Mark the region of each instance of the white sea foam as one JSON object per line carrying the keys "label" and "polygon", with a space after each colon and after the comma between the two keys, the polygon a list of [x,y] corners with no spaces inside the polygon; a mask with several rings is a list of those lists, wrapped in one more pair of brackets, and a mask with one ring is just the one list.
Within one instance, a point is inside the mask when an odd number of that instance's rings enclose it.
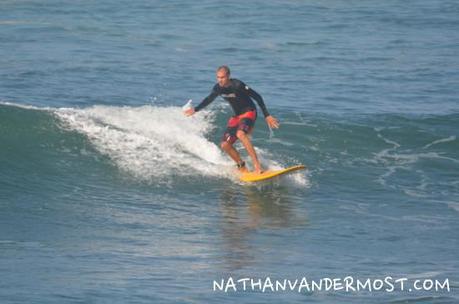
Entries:
{"label": "white sea foam", "polygon": [[432,271],[428,272],[425,272],[413,274],[410,274],[406,275],[406,278],[409,279],[428,278],[434,278],[443,274],[442,272],[438,271]]}
{"label": "white sea foam", "polygon": [[[207,139],[206,135],[214,128],[213,116],[204,111],[191,117],[185,117],[180,107],[164,107],[148,106],[134,107],[94,106],[86,109],[66,108],[54,109],[54,113],[63,123],[64,127],[74,130],[87,136],[97,150],[106,155],[122,170],[128,172],[135,177],[148,180],[159,181],[163,179],[170,179],[170,176],[185,176],[198,175],[210,177],[235,178],[234,172],[234,165],[230,158],[223,154],[218,145]],[[256,148],[259,157],[265,168],[278,169],[282,167],[280,163],[276,162],[271,154],[262,149]],[[303,175],[291,175],[291,180],[298,185],[308,185],[307,178]],[[240,142],[237,147],[241,148]]]}
{"label": "white sea foam", "polygon": [[389,153],[389,150],[384,150],[380,152],[375,154],[375,159],[377,162],[381,162],[385,164],[394,163],[401,165],[405,165],[412,164],[417,162],[421,159],[438,159],[450,161],[454,163],[459,163],[459,160],[449,157],[442,156],[441,154],[435,152],[421,153]]}
{"label": "white sea foam", "polygon": [[0,105],[8,106],[18,108],[31,110],[44,111],[48,111],[52,108],[46,107],[38,107],[30,105],[25,105],[11,102],[0,100]]}
{"label": "white sea foam", "polygon": [[400,144],[394,141],[388,139],[384,137],[380,134],[377,134],[378,138],[382,139],[382,140],[388,144],[395,146],[391,149],[389,150],[392,150],[400,147]]}
{"label": "white sea foam", "polygon": [[284,146],[290,147],[294,146],[294,144],[290,142],[273,137],[274,138],[270,138],[269,141],[271,143],[278,143]]}
{"label": "white sea foam", "polygon": [[459,212],[459,203],[455,202],[449,202],[448,205],[449,208],[451,208],[456,211]]}
{"label": "white sea foam", "polygon": [[437,144],[442,143],[448,142],[456,140],[456,136],[449,136],[451,137],[441,139],[434,141],[431,143],[430,143],[423,147],[423,149],[426,149],[432,146]]}
{"label": "white sea foam", "polygon": [[172,175],[186,176],[196,174],[225,177],[229,174],[232,163],[223,155],[218,146],[204,137],[212,128],[212,119],[201,114],[186,118],[179,107],[155,107],[151,106],[133,107],[96,106],[86,109],[64,108],[55,110],[55,114],[64,122],[66,127],[86,135],[99,151],[112,159],[118,167],[138,177],[146,179],[163,178]]}

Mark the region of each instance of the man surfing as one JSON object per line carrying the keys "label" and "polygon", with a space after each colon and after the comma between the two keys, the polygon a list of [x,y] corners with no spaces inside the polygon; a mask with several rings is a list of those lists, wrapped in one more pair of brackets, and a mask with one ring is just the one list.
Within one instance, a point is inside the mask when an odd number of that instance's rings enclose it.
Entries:
{"label": "man surfing", "polygon": [[216,72],[217,83],[213,88],[211,93],[197,106],[189,109],[185,111],[185,115],[190,116],[199,111],[215,100],[217,96],[222,96],[231,106],[235,115],[229,119],[226,130],[221,140],[221,147],[236,163],[239,170],[246,172],[245,162],[241,159],[240,155],[233,145],[238,138],[241,141],[252,160],[255,173],[261,174],[263,170],[259,161],[257,155],[248,135],[252,132],[257,116],[256,107],[252,99],[254,99],[263,112],[266,122],[270,128],[279,128],[278,120],[269,114],[262,98],[259,94],[238,79],[230,78],[230,70],[228,66],[220,66]]}

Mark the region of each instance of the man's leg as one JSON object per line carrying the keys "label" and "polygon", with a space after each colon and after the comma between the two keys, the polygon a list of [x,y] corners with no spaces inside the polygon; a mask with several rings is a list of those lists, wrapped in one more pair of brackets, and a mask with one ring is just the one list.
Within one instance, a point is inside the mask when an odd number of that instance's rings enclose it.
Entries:
{"label": "man's leg", "polygon": [[243,160],[241,159],[240,155],[230,142],[224,141],[222,142],[221,143],[221,148],[237,163],[238,167],[241,172],[246,172],[248,171]]}
{"label": "man's leg", "polygon": [[221,145],[222,150],[224,150],[235,162],[239,164],[242,163],[242,160],[239,153],[237,151],[233,146],[232,144],[226,141],[222,141],[220,147]]}
{"label": "man's leg", "polygon": [[247,171],[244,165],[245,165],[238,152],[233,146],[234,143],[237,139],[236,134],[239,121],[236,117],[232,117],[228,122],[227,128],[225,132],[222,137],[220,147],[236,162],[238,166],[240,171]]}
{"label": "man's leg", "polygon": [[237,138],[241,141],[248,153],[252,160],[254,167],[254,171],[257,173],[262,173],[262,169],[254,148],[247,134],[242,130],[238,130],[236,134]]}

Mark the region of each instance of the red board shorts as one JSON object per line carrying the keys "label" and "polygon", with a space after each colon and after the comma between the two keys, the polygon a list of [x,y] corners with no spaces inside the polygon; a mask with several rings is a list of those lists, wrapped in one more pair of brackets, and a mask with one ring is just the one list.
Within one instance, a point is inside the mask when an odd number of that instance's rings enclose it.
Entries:
{"label": "red board shorts", "polygon": [[227,142],[233,145],[237,138],[237,131],[240,130],[248,134],[252,131],[257,117],[257,113],[256,110],[252,110],[236,116],[232,116],[228,121],[226,130],[221,140],[223,142]]}

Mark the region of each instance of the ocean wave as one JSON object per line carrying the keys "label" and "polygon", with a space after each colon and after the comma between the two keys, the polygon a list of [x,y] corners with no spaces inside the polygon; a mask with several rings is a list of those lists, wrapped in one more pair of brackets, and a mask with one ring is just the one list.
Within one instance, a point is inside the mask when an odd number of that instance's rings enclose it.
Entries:
{"label": "ocean wave", "polygon": [[[97,105],[85,108],[43,108],[4,102],[0,106],[11,123],[10,128],[19,132],[24,129],[43,130],[31,137],[38,141],[48,141],[43,138],[52,135],[51,129],[57,128],[63,137],[79,136],[89,144],[94,151],[110,160],[119,170],[136,179],[158,184],[168,184],[176,177],[188,179],[215,178],[237,180],[233,163],[211,139],[216,128],[216,114],[204,111],[192,117],[185,117],[180,107],[163,107],[147,105],[138,107]],[[54,149],[53,153],[76,153],[84,157],[91,153],[84,147],[67,147],[58,142],[63,140],[58,138],[56,144],[48,145],[49,149]],[[258,147],[256,149],[264,166],[275,169],[284,166],[275,157],[266,150]],[[297,174],[288,178],[291,182],[301,185],[307,184],[306,178]],[[22,143],[16,142],[17,146],[11,148],[18,152],[24,148]],[[20,120],[25,116],[33,116],[37,118],[27,121]],[[10,134],[16,138],[21,138],[21,134]],[[46,133],[47,127],[50,132]]]}

